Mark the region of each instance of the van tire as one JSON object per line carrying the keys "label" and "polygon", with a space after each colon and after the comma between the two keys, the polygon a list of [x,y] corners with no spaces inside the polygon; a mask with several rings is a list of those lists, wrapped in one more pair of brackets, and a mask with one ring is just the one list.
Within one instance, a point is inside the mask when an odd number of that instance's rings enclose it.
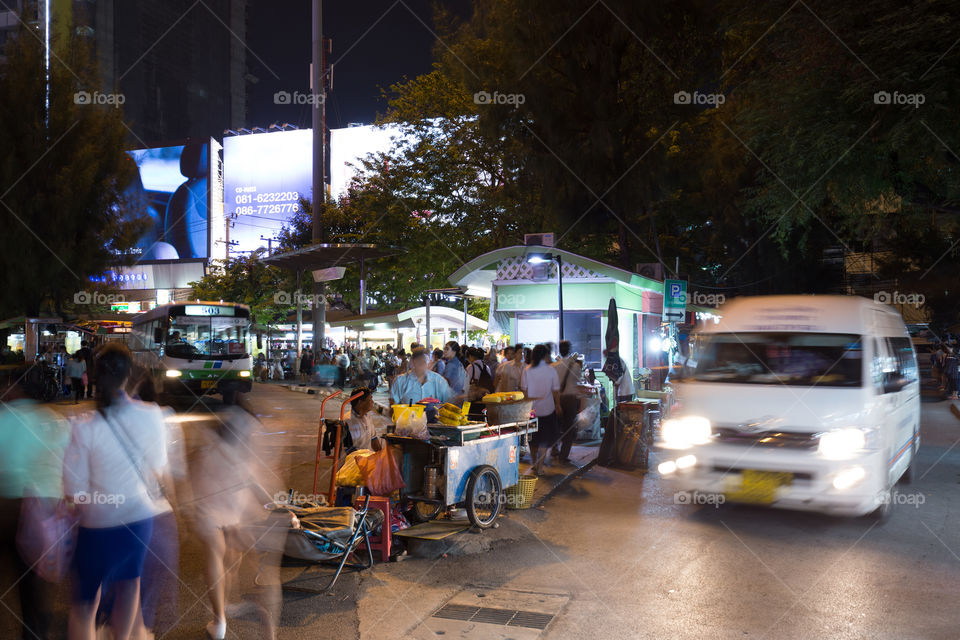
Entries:
{"label": "van tire", "polygon": [[884,500],[874,511],[869,514],[871,518],[875,520],[879,524],[883,524],[887,522],[892,514],[893,492],[892,487],[888,487],[883,495]]}

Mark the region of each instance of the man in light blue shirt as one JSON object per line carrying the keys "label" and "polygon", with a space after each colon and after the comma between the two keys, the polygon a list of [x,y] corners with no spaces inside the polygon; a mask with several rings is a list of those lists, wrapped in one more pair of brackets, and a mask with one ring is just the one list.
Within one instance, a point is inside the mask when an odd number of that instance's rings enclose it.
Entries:
{"label": "man in light blue shirt", "polygon": [[391,399],[394,404],[401,404],[416,403],[425,398],[435,398],[442,402],[447,402],[454,395],[445,379],[435,372],[428,370],[426,350],[419,349],[414,351],[411,357],[411,371],[396,378],[391,389]]}
{"label": "man in light blue shirt", "polygon": [[465,370],[460,360],[460,345],[454,341],[450,341],[444,346],[443,357],[445,364],[442,373],[442,375],[449,385],[453,393],[457,395],[463,395],[465,388],[465,381],[466,379]]}

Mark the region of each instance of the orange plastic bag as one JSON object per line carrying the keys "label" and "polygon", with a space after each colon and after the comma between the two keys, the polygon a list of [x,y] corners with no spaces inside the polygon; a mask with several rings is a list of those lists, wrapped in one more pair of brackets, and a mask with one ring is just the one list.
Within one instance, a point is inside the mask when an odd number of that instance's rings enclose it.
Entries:
{"label": "orange plastic bag", "polygon": [[392,447],[384,446],[381,450],[369,456],[357,460],[365,484],[371,494],[381,496],[388,496],[397,490],[405,487],[400,467],[392,451]]}

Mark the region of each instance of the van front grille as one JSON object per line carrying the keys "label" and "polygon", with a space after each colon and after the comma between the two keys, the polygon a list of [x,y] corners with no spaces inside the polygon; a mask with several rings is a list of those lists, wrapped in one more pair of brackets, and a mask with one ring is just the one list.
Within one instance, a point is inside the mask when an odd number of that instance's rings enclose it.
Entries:
{"label": "van front grille", "polygon": [[714,427],[713,442],[725,444],[762,447],[798,449],[816,449],[819,441],[818,434],[775,431],[747,432],[730,427]]}

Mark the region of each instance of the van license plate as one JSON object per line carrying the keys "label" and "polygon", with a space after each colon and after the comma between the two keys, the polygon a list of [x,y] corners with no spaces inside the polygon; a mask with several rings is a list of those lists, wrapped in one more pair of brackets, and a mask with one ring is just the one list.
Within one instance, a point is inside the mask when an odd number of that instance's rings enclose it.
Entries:
{"label": "van license plate", "polygon": [[741,476],[728,477],[725,495],[730,501],[758,504],[771,504],[776,500],[778,488],[792,483],[793,473],[750,470],[744,470]]}
{"label": "van license plate", "polygon": [[215,380],[201,380],[201,390],[211,389],[215,388],[217,381]]}

